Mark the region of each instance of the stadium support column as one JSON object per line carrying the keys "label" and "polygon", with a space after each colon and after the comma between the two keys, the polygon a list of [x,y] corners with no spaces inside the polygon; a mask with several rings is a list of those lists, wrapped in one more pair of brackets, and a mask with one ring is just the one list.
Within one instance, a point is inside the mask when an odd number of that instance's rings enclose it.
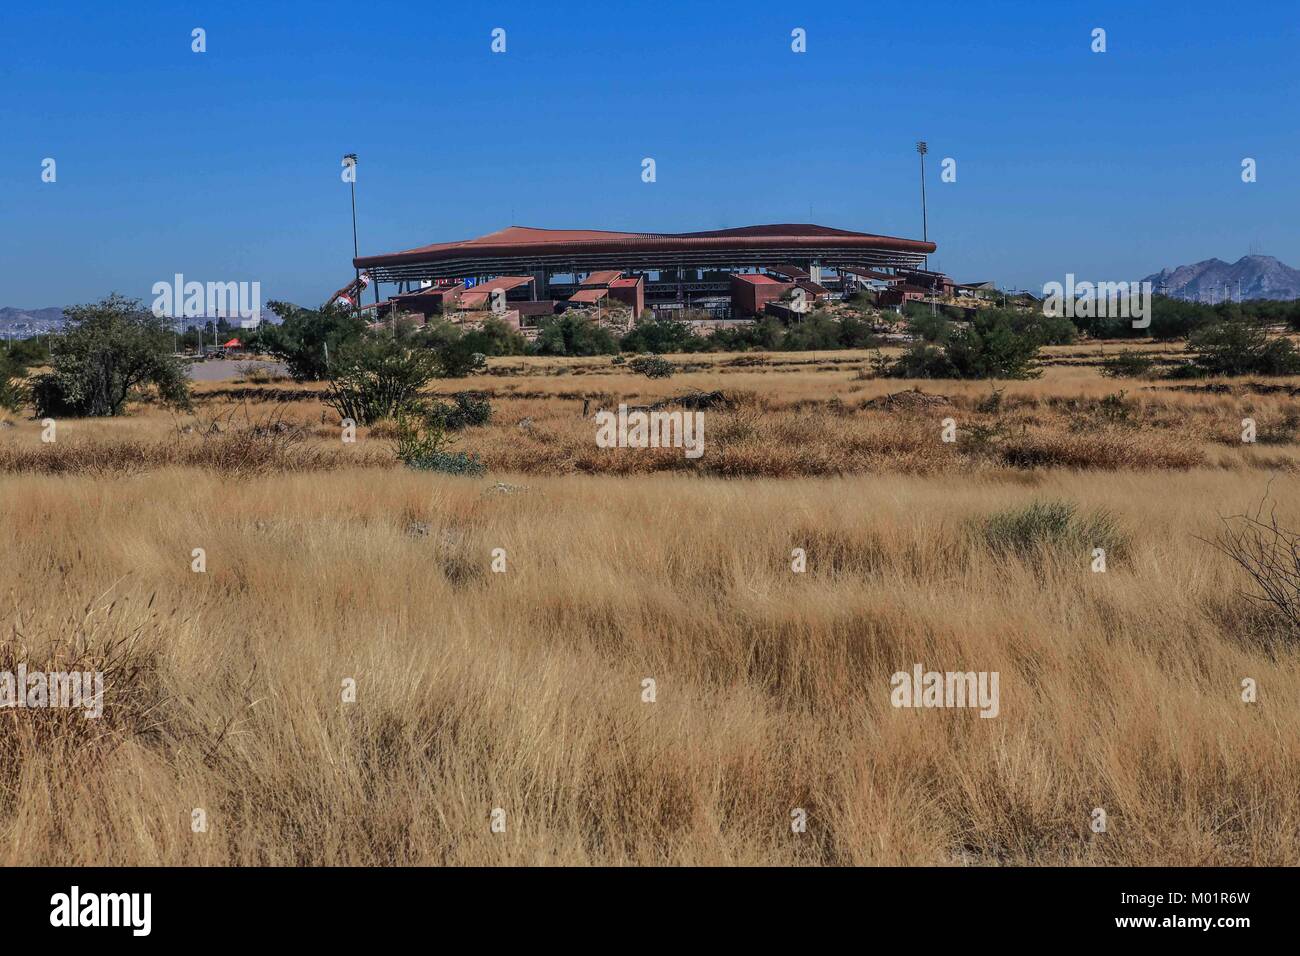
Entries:
{"label": "stadium support column", "polygon": [[817,284],[821,284],[821,268],[820,264],[816,262],[812,262],[809,266],[809,275],[810,281]]}
{"label": "stadium support column", "polygon": [[547,271],[544,266],[534,271],[533,296],[531,301],[538,301],[548,298],[547,281]]}

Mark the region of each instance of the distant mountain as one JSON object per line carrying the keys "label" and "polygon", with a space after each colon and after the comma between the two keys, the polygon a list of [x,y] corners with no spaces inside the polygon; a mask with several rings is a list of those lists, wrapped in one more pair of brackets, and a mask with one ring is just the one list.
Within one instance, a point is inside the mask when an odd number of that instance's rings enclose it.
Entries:
{"label": "distant mountain", "polygon": [[1150,281],[1154,291],[1174,297],[1206,302],[1222,302],[1229,296],[1232,300],[1259,299],[1292,300],[1300,298],[1300,270],[1289,267],[1272,256],[1248,255],[1231,264],[1216,258],[1161,271],[1146,277],[1145,281]]}

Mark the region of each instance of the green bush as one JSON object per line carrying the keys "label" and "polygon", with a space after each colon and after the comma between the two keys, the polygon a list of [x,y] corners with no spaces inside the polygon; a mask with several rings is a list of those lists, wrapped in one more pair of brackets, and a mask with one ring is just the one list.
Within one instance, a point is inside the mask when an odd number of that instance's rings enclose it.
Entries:
{"label": "green bush", "polygon": [[968,379],[1002,378],[1007,379],[1023,379],[1035,377],[1040,372],[1033,366],[1040,346],[1035,337],[1025,334],[1017,334],[1007,313],[990,311],[977,313],[967,326],[954,333],[946,346],[947,357],[956,371],[956,377]]}
{"label": "green bush", "polygon": [[22,368],[30,368],[46,364],[49,360],[50,356],[49,346],[46,340],[38,336],[25,339],[20,339],[9,342],[5,353],[10,363]]}
{"label": "green bush", "polygon": [[538,355],[588,356],[618,353],[619,349],[612,332],[585,316],[567,313],[557,316],[544,318],[539,325],[540,330],[535,345],[535,350]]}
{"label": "green bush", "polygon": [[905,310],[908,330],[914,341],[941,344],[948,340],[953,330],[953,326],[946,316],[933,312],[928,308],[913,308],[916,303],[909,303]]}
{"label": "green bush", "polygon": [[917,379],[922,378],[943,379],[959,377],[945,350],[940,346],[923,342],[917,342],[912,344],[900,357],[892,362],[882,359],[876,364],[876,372],[887,377]]}
{"label": "green bush", "polygon": [[437,420],[446,430],[455,431],[469,427],[486,425],[491,419],[491,404],[482,393],[468,392],[460,392],[453,395],[451,403],[434,403],[429,406],[427,414]]}
{"label": "green bush", "polygon": [[1094,548],[1104,548],[1108,557],[1120,556],[1127,550],[1127,538],[1113,517],[1108,512],[1100,511],[1084,516],[1079,515],[1075,506],[1066,502],[1037,502],[1028,506],[993,514],[976,525],[977,534],[994,554],[1027,560],[1054,554],[1077,557],[1082,561],[1090,560]]}
{"label": "green bush", "polygon": [[422,390],[437,376],[442,366],[442,359],[436,351],[419,345],[400,335],[392,336],[383,331],[370,334],[345,346],[331,363],[329,385],[323,402],[345,419],[351,419],[358,424],[370,424],[384,418],[396,418],[414,407]]}
{"label": "green bush", "polygon": [[670,317],[655,317],[640,322],[620,341],[621,350],[634,352],[667,353],[689,351],[697,337],[689,324]]}
{"label": "green bush", "polygon": [[940,345],[923,342],[914,343],[901,357],[883,368],[883,374],[897,378],[1026,379],[1040,374],[1033,364],[1040,346],[1034,335],[1016,333],[1008,313],[987,310],[976,314],[968,325],[953,330],[944,344]]}
{"label": "green bush", "polygon": [[1285,338],[1272,338],[1264,327],[1249,321],[1222,321],[1200,328],[1189,337],[1189,347],[1195,354],[1191,365],[1204,374],[1227,376],[1254,375],[1278,376],[1300,374],[1300,355],[1293,344]]}
{"label": "green bush", "polygon": [[11,360],[7,354],[0,352],[0,408],[16,414],[31,399],[31,390],[27,383],[25,370],[16,362]]}
{"label": "green bush", "polygon": [[675,369],[672,363],[658,355],[639,356],[628,363],[628,368],[634,372],[653,379],[657,379],[671,377]]}
{"label": "green bush", "polygon": [[1146,355],[1133,351],[1125,351],[1116,355],[1110,356],[1103,360],[1101,368],[1102,374],[1110,377],[1127,378],[1142,378],[1151,376],[1155,365],[1154,359]]}
{"label": "green bush", "polygon": [[417,407],[396,416],[397,433],[394,451],[399,461],[413,469],[476,477],[485,474],[486,468],[477,456],[463,452],[452,452],[448,450],[453,441],[438,413],[431,408]]}
{"label": "green bush", "polygon": [[1033,341],[1039,346],[1072,344],[1077,336],[1077,329],[1073,322],[1065,316],[1048,316],[1037,310],[1029,311],[1002,311],[1000,312],[1007,317],[1012,329],[1019,335]]}

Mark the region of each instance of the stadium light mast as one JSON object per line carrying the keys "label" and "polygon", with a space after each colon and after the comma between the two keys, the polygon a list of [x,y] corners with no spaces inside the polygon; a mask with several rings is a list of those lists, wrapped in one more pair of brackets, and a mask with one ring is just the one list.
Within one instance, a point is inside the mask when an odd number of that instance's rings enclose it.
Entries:
{"label": "stadium light mast", "polygon": [[[924,157],[928,151],[928,144],[924,141],[917,141],[916,146],[920,161],[920,179],[923,222],[923,241],[928,241],[928,221],[926,203],[925,172]],[[932,313],[937,311],[937,306],[935,302],[935,291],[932,284],[931,291]],[[924,254],[924,268],[928,273],[928,254]]]}
{"label": "stadium light mast", "polygon": [[[928,241],[928,225],[926,203],[925,172],[924,157],[928,151],[928,144],[924,141],[918,141],[915,146],[920,158],[920,179],[923,221],[923,241]],[[926,267],[928,272],[928,254],[925,258]]]}
{"label": "stadium light mast", "polygon": [[[359,257],[357,234],[355,196],[355,189],[357,154],[350,153],[343,156],[343,161],[350,169],[350,183],[352,218],[352,227],[354,243],[354,260]],[[355,292],[353,300],[353,313],[359,312],[361,292],[359,269],[354,262],[355,276]]]}

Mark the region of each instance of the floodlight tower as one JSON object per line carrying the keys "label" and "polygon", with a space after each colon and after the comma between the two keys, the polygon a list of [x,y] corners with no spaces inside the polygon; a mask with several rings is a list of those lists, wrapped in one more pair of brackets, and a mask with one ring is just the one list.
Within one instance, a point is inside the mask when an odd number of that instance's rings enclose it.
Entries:
{"label": "floodlight tower", "polygon": [[[343,157],[344,164],[350,167],[350,181],[352,220],[352,227],[354,243],[354,260],[359,257],[357,234],[355,196],[355,189],[357,154],[349,153]],[[355,272],[355,292],[353,302],[353,309],[356,313],[360,309],[361,286],[358,266],[354,262]]]}
{"label": "floodlight tower", "polygon": [[[928,242],[928,225],[926,203],[925,170],[924,157],[928,150],[928,144],[924,141],[918,141],[915,146],[920,158],[920,179],[923,221],[923,240]],[[925,258],[926,267],[928,272],[928,254]]]}
{"label": "floodlight tower", "polygon": [[[924,156],[928,151],[928,144],[924,141],[917,141],[916,146],[920,161],[920,179],[923,222],[923,240],[928,242],[928,223],[926,203],[925,174]],[[937,311],[934,288],[931,286],[932,313]],[[928,253],[924,257],[924,268],[928,273]]]}

